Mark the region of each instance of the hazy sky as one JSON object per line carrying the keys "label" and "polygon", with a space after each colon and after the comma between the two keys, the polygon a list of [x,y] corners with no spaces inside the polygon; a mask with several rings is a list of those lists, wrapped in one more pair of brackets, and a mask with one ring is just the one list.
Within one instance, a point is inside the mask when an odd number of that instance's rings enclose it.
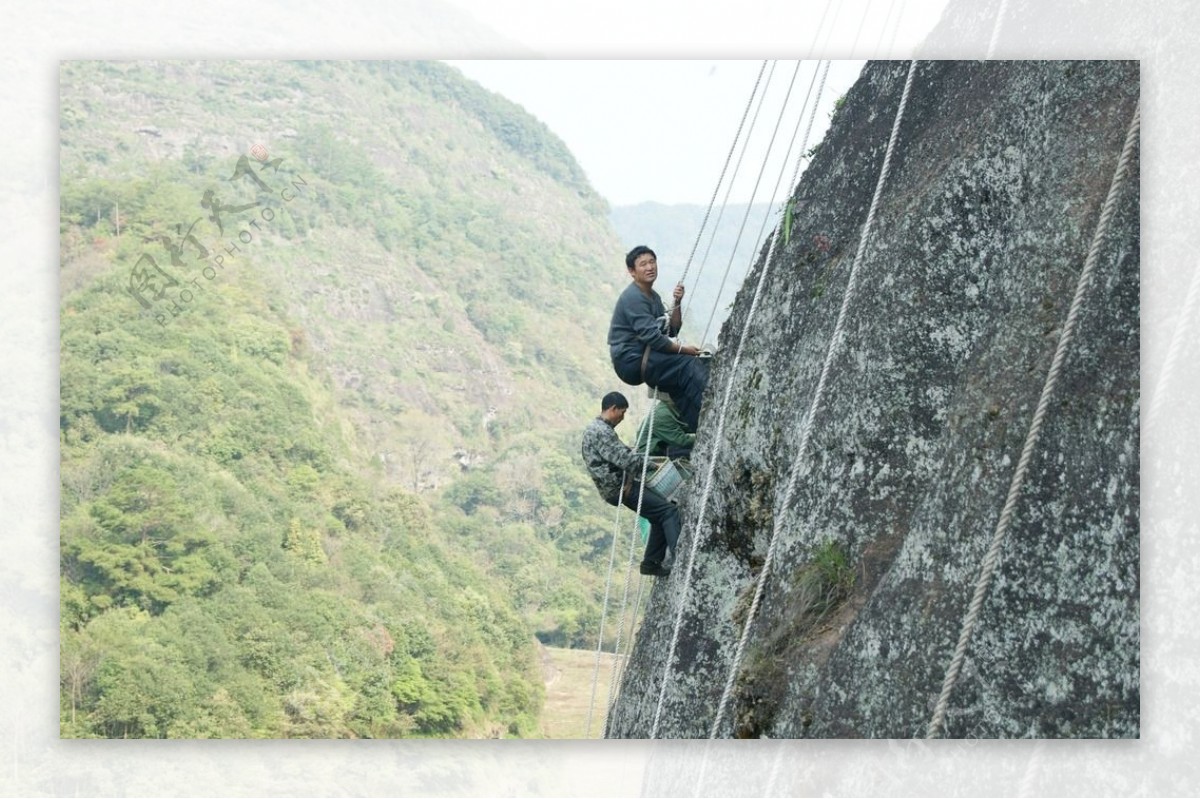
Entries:
{"label": "hazy sky", "polygon": [[[471,78],[527,108],[565,141],[598,191],[615,206],[647,201],[708,204],[763,61],[715,59],[770,56],[847,58],[908,57],[937,22],[948,0],[806,0],[759,11],[761,23],[749,28],[733,25],[727,13],[682,0],[648,3],[641,0],[611,0],[603,5],[564,3],[559,0],[451,0],[467,17],[526,48],[532,60],[449,61]],[[735,202],[748,201],[795,62],[780,61],[730,199]],[[834,60],[811,134],[809,148],[822,137],[833,103],[854,83],[864,61]],[[774,153],[785,150],[816,64],[809,60],[798,77]],[[544,60],[544,56],[568,54],[573,59],[595,54],[614,59],[650,52],[662,58],[704,56],[704,60]],[[756,200],[767,200],[781,165],[770,160]],[[683,33],[711,43],[700,50],[684,44]],[[663,37],[664,30],[679,30],[680,37]]]}
{"label": "hazy sky", "polygon": [[[706,204],[711,200],[760,71],[763,77],[717,202],[724,196],[743,146],[747,148],[732,183],[730,202],[769,201],[781,167],[788,183],[803,139],[810,111],[801,116],[806,97],[815,103],[820,81],[817,61],[778,61],[763,68],[764,61],[735,60],[671,61],[506,60],[500,61],[449,61],[468,77],[523,106],[566,142],[595,188],[614,206],[648,201]],[[813,123],[808,146],[820,141],[834,103],[856,80],[864,61],[832,61]],[[799,130],[787,167],[782,160],[799,122]],[[778,121],[780,128],[772,148],[767,147]],[[753,188],[765,162],[766,168],[756,194]]]}

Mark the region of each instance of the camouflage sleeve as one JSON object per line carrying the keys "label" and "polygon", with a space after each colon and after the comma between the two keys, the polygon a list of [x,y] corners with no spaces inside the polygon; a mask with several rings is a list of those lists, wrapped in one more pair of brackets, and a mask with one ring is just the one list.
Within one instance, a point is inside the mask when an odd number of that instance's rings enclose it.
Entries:
{"label": "camouflage sleeve", "polygon": [[589,427],[586,435],[591,438],[587,443],[587,449],[590,457],[599,458],[623,470],[630,471],[638,464],[639,460],[637,453],[621,442],[614,429],[601,421],[599,425],[593,425]]}

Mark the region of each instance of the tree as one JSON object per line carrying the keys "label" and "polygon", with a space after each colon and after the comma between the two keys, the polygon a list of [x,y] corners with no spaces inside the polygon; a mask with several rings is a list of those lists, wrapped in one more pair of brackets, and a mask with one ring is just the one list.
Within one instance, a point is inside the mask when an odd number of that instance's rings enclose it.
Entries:
{"label": "tree", "polygon": [[327,558],[321,544],[320,533],[316,530],[311,528],[305,529],[298,518],[292,518],[289,524],[288,532],[283,545],[285,549],[289,551],[306,562],[313,565],[320,565],[326,562]]}

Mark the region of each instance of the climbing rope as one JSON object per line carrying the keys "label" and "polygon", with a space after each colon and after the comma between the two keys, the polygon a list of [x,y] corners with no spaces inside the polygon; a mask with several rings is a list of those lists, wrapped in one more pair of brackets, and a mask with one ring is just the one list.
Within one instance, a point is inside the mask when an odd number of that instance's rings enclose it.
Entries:
{"label": "climbing rope", "polygon": [[610,674],[608,690],[605,707],[605,715],[602,726],[607,737],[609,710],[613,707],[615,699],[615,690],[619,668],[623,654],[621,650],[624,627],[624,620],[628,603],[629,586],[631,581],[632,570],[638,539],[638,524],[637,520],[640,516],[640,503],[635,517],[633,531],[630,537],[629,553],[627,557],[627,567],[623,587],[618,633],[614,649],[614,665]]}
{"label": "climbing rope", "polygon": [[851,268],[842,302],[811,404],[803,419],[799,444],[779,512],[775,513],[772,535],[756,585],[754,596],[747,614],[710,735],[715,739],[723,721],[725,712],[732,694],[734,682],[741,665],[749,635],[769,577],[784,516],[783,512],[790,504],[801,466],[805,460],[815,417],[820,407],[833,358],[840,348],[845,320],[856,289],[859,268],[868,244],[880,197],[890,169],[890,164],[918,62],[914,60],[910,64],[875,190]]}
{"label": "climbing rope", "polygon": [[866,7],[862,16],[852,44],[849,50],[850,57],[854,57],[854,53],[861,35],[866,19],[869,15],[870,10],[873,0],[867,0]]}
{"label": "climbing rope", "polygon": [[1193,268],[1188,288],[1166,356],[1153,389],[1148,409],[1144,417],[1144,429],[1150,429],[1152,425],[1158,421],[1164,398],[1167,394],[1169,379],[1174,372],[1183,344],[1192,341],[1190,328],[1196,315],[1196,307],[1200,297],[1200,268]]}
{"label": "climbing rope", "polygon": [[[726,173],[733,154],[735,150],[743,128],[759,86],[768,61],[764,60],[757,75],[755,83],[740,121],[728,154],[722,167],[720,175],[702,221],[695,241],[686,263],[680,282],[684,282],[687,276],[697,249]],[[733,176],[729,182],[732,184]]]}
{"label": "climbing rope", "polygon": [[[881,26],[880,33],[872,52],[871,59],[878,59],[880,50],[883,44],[883,40],[887,35],[892,17],[892,14],[896,7],[896,0],[892,0],[889,4],[888,11]],[[891,30],[898,28],[899,16],[896,22],[892,24]]]}
{"label": "climbing rope", "polygon": [[[696,283],[700,282],[725,211],[728,205],[736,177],[740,172],[742,162],[749,148],[749,144],[767,95],[773,77],[777,62],[771,61],[769,72],[749,127],[734,167],[734,172],[726,186],[725,193],[716,220],[710,230],[708,242],[700,264]],[[693,306],[694,300],[689,300],[686,308],[680,309],[686,314]]]}
{"label": "climbing rope", "polygon": [[992,60],[998,42],[1003,20],[1004,21],[1008,0],[1001,0],[998,8],[988,49],[985,58],[987,60]]}
{"label": "climbing rope", "polygon": [[[704,330],[702,341],[707,343],[709,333],[717,311],[720,305],[720,299],[723,293],[743,231],[751,213],[753,196],[742,221],[742,225],[734,244],[711,311]],[[820,71],[820,62],[814,70],[804,102],[801,108],[799,119],[803,120],[805,114],[809,112],[813,89]],[[751,253],[757,253],[761,245],[770,215],[764,215]],[[794,147],[796,136],[799,132],[799,124],[793,131],[793,135],[785,155],[784,164]],[[772,193],[772,201],[777,197],[784,173],[781,169]],[[818,91],[816,103],[812,104],[808,130],[811,130],[812,121],[822,92]],[[824,61],[825,69],[821,77],[821,89],[823,89],[829,66],[830,61]],[[791,186],[795,186],[801,160],[797,159],[797,172],[793,174]],[[793,84],[799,71],[801,62],[798,62],[796,72],[793,76]]]}
{"label": "climbing rope", "polygon": [[602,611],[597,642],[595,665],[593,674],[586,726],[585,737],[590,737],[596,691],[601,660],[604,630],[606,619],[613,572],[620,528],[620,522],[621,506],[619,502],[616,507],[610,557],[602,605]]}
{"label": "climbing rope", "polygon": [[[704,519],[711,492],[715,467],[722,440],[727,411],[748,333],[755,316],[773,261],[774,251],[781,237],[774,236],[760,273],[733,360],[729,377],[717,417],[717,429],[713,438],[714,449],[709,461],[701,497],[696,526],[698,531]],[[665,696],[667,679],[673,666],[689,589],[699,543],[699,535],[694,535],[692,539],[685,571],[683,589],[680,596],[662,682],[660,686],[650,737],[657,738]],[[808,135],[806,131],[797,165],[797,170],[807,148]]]}
{"label": "climbing rope", "polygon": [[1140,126],[1140,102],[1135,108],[1086,259],[1078,281],[1074,296],[1015,471],[1012,478],[1008,494],[980,570],[954,653],[944,678],[942,688],[927,730],[927,738],[934,738],[941,734],[950,695],[958,678],[968,644],[974,629],[995,568],[999,560],[1002,545],[1035,447],[1039,438],[1045,415],[1072,338],[1080,311],[1091,282],[1099,254],[1132,153],[1136,145]]}
{"label": "climbing rope", "polygon": [[[638,589],[633,606],[632,612],[629,616],[628,634],[627,639],[630,643],[630,648],[632,648],[632,643],[637,629],[641,611],[643,599],[645,595],[645,587],[647,582],[644,577],[639,577],[638,584]],[[622,685],[623,674],[618,674],[618,686]]]}
{"label": "climbing rope", "polygon": [[767,147],[767,154],[764,158],[755,182],[738,230],[734,243],[730,249],[729,257],[701,339],[702,343],[707,341],[713,319],[720,304],[720,297],[724,290],[736,253],[754,206],[754,202],[774,144],[785,110],[796,80],[803,62],[798,60],[792,76],[788,85],[781,110]]}
{"label": "climbing rope", "polygon": [[887,50],[888,53],[894,52],[895,44],[895,40],[900,27],[900,21],[903,16],[904,10],[907,0],[900,0],[900,9],[897,15],[897,19],[892,31]]}
{"label": "climbing rope", "polygon": [[617,717],[614,711],[619,709],[617,702],[624,690],[625,671],[628,664],[642,608],[642,601],[645,594],[646,578],[642,575],[638,580],[638,589],[629,622],[628,649],[624,656],[618,658],[614,664],[618,671],[614,678],[618,688],[615,696],[610,698],[609,713],[605,730],[605,737],[607,737],[607,730],[617,726]]}
{"label": "climbing rope", "polygon": [[814,31],[813,41],[810,45],[808,50],[805,54],[805,60],[811,57],[822,29],[831,4],[833,0],[826,0],[821,17]]}
{"label": "climbing rope", "polygon": [[829,30],[826,34],[824,42],[820,52],[827,52],[831,49],[830,44],[834,33],[837,28],[837,22],[844,3],[838,0],[833,17],[831,21]]}

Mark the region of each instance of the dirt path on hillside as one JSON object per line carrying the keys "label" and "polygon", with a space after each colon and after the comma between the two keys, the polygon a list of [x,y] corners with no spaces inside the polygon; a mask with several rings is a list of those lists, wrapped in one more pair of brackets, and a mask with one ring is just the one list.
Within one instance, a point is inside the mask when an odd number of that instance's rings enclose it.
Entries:
{"label": "dirt path on hillside", "polygon": [[[566,739],[597,738],[602,736],[603,715],[612,668],[612,655],[602,655],[599,674],[596,670],[596,655],[594,651],[545,647],[540,645],[538,651],[545,688],[545,698],[540,723],[541,731],[546,738]],[[589,732],[589,715],[591,719],[591,727]]]}
{"label": "dirt path on hillside", "polygon": [[552,656],[549,650],[539,640],[538,645],[544,682],[545,685],[548,689],[555,685],[561,678],[562,672],[555,664]]}

